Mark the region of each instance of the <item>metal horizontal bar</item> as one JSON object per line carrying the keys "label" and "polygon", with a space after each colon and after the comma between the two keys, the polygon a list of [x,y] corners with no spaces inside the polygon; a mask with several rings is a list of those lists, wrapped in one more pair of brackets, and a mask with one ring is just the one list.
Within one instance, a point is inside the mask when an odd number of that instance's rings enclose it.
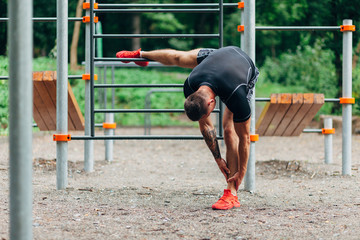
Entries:
{"label": "metal horizontal bar", "polygon": [[95,33],[94,38],[219,38],[220,34],[96,34]]}
{"label": "metal horizontal bar", "polygon": [[304,128],[303,133],[322,133],[322,129],[305,129]]}
{"label": "metal horizontal bar", "polygon": [[156,87],[165,88],[182,88],[183,86],[183,84],[97,84],[93,86],[95,87],[93,88],[152,88]]}
{"label": "metal horizontal bar", "polygon": [[[100,9],[109,8],[118,8],[137,7],[217,7],[220,5],[217,3],[202,3],[182,4],[100,4],[99,2],[98,6]],[[224,3],[223,6],[226,7],[237,7],[238,5],[238,3]]]}
{"label": "metal horizontal bar", "polygon": [[[184,109],[96,109],[95,108],[94,113],[183,113],[184,111]],[[220,112],[220,110],[218,109],[214,109],[213,112],[216,113]]]}
{"label": "metal horizontal bar", "polygon": [[82,75],[70,75],[69,74],[68,79],[82,79]]}
{"label": "metal horizontal bar", "polygon": [[154,60],[151,60],[143,58],[100,58],[96,57],[95,56],[94,61],[101,61],[106,62],[111,61],[115,62],[124,61],[133,61],[135,62],[148,61],[150,62]]}
{"label": "metal horizontal bar", "polygon": [[255,98],[255,101],[265,102],[263,101],[267,102],[270,101],[270,98],[262,98],[258,97],[260,98]]}
{"label": "metal horizontal bar", "polygon": [[[325,98],[324,101],[327,102],[340,102],[340,99],[336,98]],[[255,101],[264,102],[269,102],[270,100],[270,98],[255,98]]]}
{"label": "metal horizontal bar", "polygon": [[164,12],[179,13],[183,13],[187,12],[192,13],[202,13],[200,12],[209,13],[215,13],[219,12],[219,8],[205,9],[184,9],[178,8],[180,9],[95,9],[94,12],[97,13],[120,13],[118,12],[125,13],[151,13]]}
{"label": "metal horizontal bar", "polygon": [[[33,22],[56,22],[57,18],[55,17],[34,17],[36,18],[32,18]],[[69,20],[67,21],[82,21],[82,18],[71,17],[67,19]],[[0,18],[0,22],[6,22],[10,19],[8,18]]]}
{"label": "metal horizontal bar", "polygon": [[336,98],[325,98],[325,102],[340,102],[340,99]]}
{"label": "metal horizontal bar", "polygon": [[[202,140],[204,136],[198,135],[122,135],[124,136],[119,135],[116,135],[112,136],[93,136],[95,137],[87,136],[71,136],[71,140]],[[217,139],[221,140],[224,138],[217,135]]]}
{"label": "metal horizontal bar", "polygon": [[97,61],[105,61],[103,62],[110,61],[118,62],[121,61],[134,61],[138,62],[143,61],[148,61],[150,62],[154,60],[151,60],[143,58],[96,58],[95,56],[94,60]]}
{"label": "metal horizontal bar", "polygon": [[255,27],[257,31],[265,31],[269,30],[278,31],[333,31],[340,30],[340,26],[257,26]]}
{"label": "metal horizontal bar", "polygon": [[[70,75],[69,74],[68,79],[82,79],[82,75]],[[7,80],[10,78],[7,76],[0,76],[0,80]]]}
{"label": "metal horizontal bar", "polygon": [[[109,61],[105,62],[95,62],[95,67],[102,67],[106,66],[115,67],[131,68],[136,67],[138,68],[139,66],[132,62],[131,63],[127,63],[119,62],[120,61],[114,62]],[[178,66],[172,66],[164,65],[158,62],[152,61],[152,62],[150,61],[148,66],[146,67],[164,67],[173,68]]]}

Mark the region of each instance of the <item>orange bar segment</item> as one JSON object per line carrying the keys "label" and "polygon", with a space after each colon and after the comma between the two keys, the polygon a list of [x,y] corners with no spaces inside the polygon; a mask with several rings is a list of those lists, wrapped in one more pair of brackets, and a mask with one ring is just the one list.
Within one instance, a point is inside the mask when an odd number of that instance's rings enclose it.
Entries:
{"label": "orange bar segment", "polygon": [[322,134],[335,134],[335,128],[329,129],[322,128]]}
{"label": "orange bar segment", "polygon": [[[85,2],[87,3],[83,3],[83,9],[90,9],[90,2]],[[94,3],[93,7],[94,5],[94,9],[98,9],[98,3]]]}
{"label": "orange bar segment", "polygon": [[237,31],[240,32],[244,32],[244,25],[238,25]]}
{"label": "orange bar segment", "polygon": [[71,134],[54,134],[53,137],[53,141],[71,141]]}
{"label": "orange bar segment", "polygon": [[355,30],[355,25],[340,25],[340,30],[341,32],[350,31],[354,32]]}
{"label": "orange bar segment", "polygon": [[250,135],[250,140],[251,142],[255,142],[259,140],[259,135],[257,134],[253,134],[255,135]]}
{"label": "orange bar segment", "polygon": [[355,104],[355,98],[340,98],[340,104]]}
{"label": "orange bar segment", "polygon": [[[90,74],[83,74],[82,76],[82,80],[90,80]],[[98,80],[98,75],[96,74],[94,74],[94,80]]]}
{"label": "orange bar segment", "polygon": [[[82,23],[89,23],[90,21],[90,16],[84,16],[82,21],[84,22]],[[97,23],[98,22],[98,18],[96,15],[94,18],[94,23]]]}
{"label": "orange bar segment", "polygon": [[103,123],[103,128],[106,129],[116,129],[116,123]]}

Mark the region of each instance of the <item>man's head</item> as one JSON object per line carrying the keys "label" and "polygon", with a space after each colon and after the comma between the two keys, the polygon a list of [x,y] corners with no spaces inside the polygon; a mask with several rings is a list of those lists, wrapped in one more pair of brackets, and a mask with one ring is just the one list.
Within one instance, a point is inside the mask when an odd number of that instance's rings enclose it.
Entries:
{"label": "man's head", "polygon": [[211,98],[207,94],[202,91],[197,91],[186,98],[184,105],[185,112],[189,119],[193,121],[197,121],[204,117],[207,117],[211,113],[215,106],[215,99]]}

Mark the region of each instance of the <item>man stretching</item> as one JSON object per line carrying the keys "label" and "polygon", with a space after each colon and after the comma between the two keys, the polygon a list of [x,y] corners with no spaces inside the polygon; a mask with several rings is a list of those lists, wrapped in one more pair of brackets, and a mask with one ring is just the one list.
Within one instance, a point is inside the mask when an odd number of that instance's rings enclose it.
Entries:
{"label": "man stretching", "polygon": [[[193,69],[184,84],[184,94],[186,98],[184,105],[185,112],[190,120],[199,122],[200,130],[208,147],[213,155],[218,166],[227,181],[227,187],[224,191],[224,194],[211,208],[225,210],[240,206],[237,195],[237,191],[246,173],[250,142],[250,122],[251,110],[249,104],[259,73],[252,60],[238,47],[230,46],[219,49],[197,49],[189,51],[180,51],[169,49],[150,51],[120,51],[115,56],[119,58],[144,58],[156,61],[166,65],[175,65],[181,67]],[[216,103],[215,96],[218,96],[226,106],[223,118],[224,139],[226,147],[226,161],[222,158],[216,136],[216,131],[210,117],[210,113],[214,110]],[[134,62],[141,66],[147,66],[148,62],[140,62]]]}

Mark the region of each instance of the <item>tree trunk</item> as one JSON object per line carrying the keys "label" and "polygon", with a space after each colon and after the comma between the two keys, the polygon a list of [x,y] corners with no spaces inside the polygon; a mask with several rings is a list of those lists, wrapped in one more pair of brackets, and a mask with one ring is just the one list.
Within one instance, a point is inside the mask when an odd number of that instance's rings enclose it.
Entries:
{"label": "tree trunk", "polygon": [[[78,62],[77,55],[77,51],[80,33],[81,22],[80,21],[76,21],[74,24],[74,27],[72,39],[70,51],[70,69],[73,70],[77,70],[78,67],[77,62]],[[76,17],[82,17],[82,13],[83,7],[82,7],[84,0],[78,0],[78,2],[76,10]]]}
{"label": "tree trunk", "polygon": [[[133,34],[140,34],[141,26],[140,15],[138,14],[134,14],[133,17],[133,25],[132,23],[133,29]],[[139,49],[141,46],[140,42],[140,38],[133,38],[132,41],[132,49],[135,50]]]}

